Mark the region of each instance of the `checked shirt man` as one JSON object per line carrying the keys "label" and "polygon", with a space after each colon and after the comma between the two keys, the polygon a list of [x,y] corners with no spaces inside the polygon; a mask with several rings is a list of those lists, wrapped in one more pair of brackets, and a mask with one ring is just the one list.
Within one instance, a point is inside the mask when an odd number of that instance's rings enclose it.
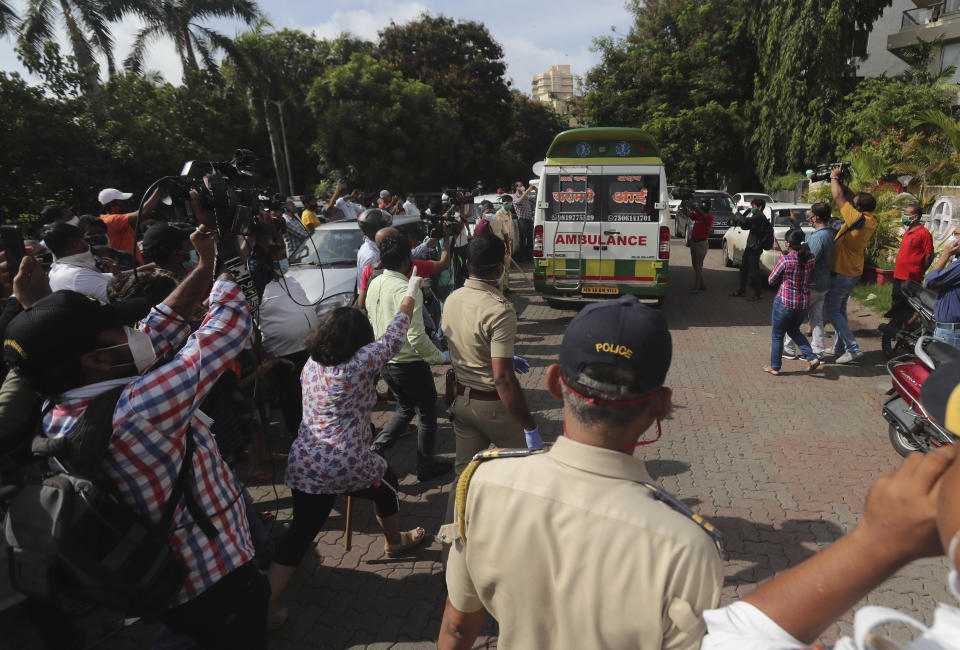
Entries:
{"label": "checked shirt man", "polygon": [[[223,371],[248,340],[252,325],[244,295],[228,273],[220,276],[210,291],[215,255],[214,236],[200,228],[191,238],[199,253],[199,264],[162,304],[155,306],[135,330],[127,326],[146,312],[146,304],[129,301],[102,306],[93,299],[71,291],[56,292],[32,305],[9,324],[4,345],[4,359],[19,370],[36,391],[51,398],[52,407],[43,420],[44,435],[54,438],[69,433],[94,397],[118,386],[125,386],[113,411],[114,432],[101,467],[123,501],[154,522],[159,520],[184,456],[189,431],[195,443],[192,464],[192,495],[204,516],[204,532],[184,502],[176,509],[171,544],[187,569],[186,581],[173,607],[160,616],[162,621],[176,633],[191,637],[202,648],[266,648],[268,586],[252,562],[254,552],[240,487],[219,452],[209,427],[211,421],[197,408]],[[191,335],[187,319],[209,294],[209,309],[203,324]],[[157,366],[157,359],[172,355],[172,360]]]}

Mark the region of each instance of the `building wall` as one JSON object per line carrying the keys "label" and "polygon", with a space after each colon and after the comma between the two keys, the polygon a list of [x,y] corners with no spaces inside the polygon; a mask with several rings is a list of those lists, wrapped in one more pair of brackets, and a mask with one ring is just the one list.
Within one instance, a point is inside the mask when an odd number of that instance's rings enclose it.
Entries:
{"label": "building wall", "polygon": [[867,56],[857,64],[857,76],[864,77],[894,76],[903,72],[908,68],[907,64],[892,53],[887,48],[887,39],[889,35],[900,31],[903,12],[916,6],[911,0],[894,0],[893,4],[886,8],[881,16],[874,24],[867,40]]}

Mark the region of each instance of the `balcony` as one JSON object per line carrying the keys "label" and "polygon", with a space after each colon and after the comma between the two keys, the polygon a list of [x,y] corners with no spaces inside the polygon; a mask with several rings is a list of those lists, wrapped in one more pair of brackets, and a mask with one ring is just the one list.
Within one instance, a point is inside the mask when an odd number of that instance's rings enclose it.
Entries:
{"label": "balcony", "polygon": [[960,0],[941,0],[904,11],[901,20],[900,31],[890,34],[887,39],[887,49],[895,54],[904,49],[915,45],[918,38],[927,41],[931,41],[941,36],[948,42],[960,40]]}

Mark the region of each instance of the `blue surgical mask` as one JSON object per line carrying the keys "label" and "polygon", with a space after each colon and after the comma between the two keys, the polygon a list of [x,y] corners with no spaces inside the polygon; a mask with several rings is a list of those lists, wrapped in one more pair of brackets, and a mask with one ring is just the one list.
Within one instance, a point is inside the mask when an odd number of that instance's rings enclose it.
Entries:
{"label": "blue surgical mask", "polygon": [[283,258],[278,261],[279,266],[279,270],[282,276],[289,272],[289,262],[287,258]]}
{"label": "blue surgical mask", "polygon": [[185,270],[191,270],[198,264],[199,258],[198,254],[196,250],[190,250],[188,259],[183,261],[182,265]]}

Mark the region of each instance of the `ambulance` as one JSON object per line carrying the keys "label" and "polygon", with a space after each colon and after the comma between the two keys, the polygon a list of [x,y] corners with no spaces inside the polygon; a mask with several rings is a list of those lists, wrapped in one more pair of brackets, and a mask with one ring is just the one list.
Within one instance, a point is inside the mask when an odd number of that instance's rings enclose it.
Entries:
{"label": "ambulance", "polygon": [[557,135],[547,151],[546,159],[533,167],[540,177],[534,224],[534,289],[553,306],[563,307],[573,303],[593,302],[632,293],[644,302],[660,305],[667,291],[670,247],[669,212],[665,171],[655,140],[642,130],[629,128],[602,127],[567,130]]}

